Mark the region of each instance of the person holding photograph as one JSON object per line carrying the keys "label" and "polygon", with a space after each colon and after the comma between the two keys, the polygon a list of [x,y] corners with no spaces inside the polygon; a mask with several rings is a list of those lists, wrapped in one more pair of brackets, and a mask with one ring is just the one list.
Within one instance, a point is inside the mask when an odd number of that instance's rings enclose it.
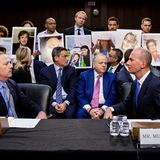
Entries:
{"label": "person holding photograph", "polygon": [[84,27],[85,23],[87,19],[87,14],[83,11],[78,11],[75,15],[75,25],[73,27],[67,28],[64,30],[64,35],[91,35],[91,31],[88,29]]}
{"label": "person holding photograph", "polygon": [[152,26],[152,20],[150,18],[146,17],[147,18],[143,18],[141,22],[141,25],[142,33],[150,33]]}
{"label": "person holding photograph", "polygon": [[107,23],[108,32],[109,31],[116,31],[119,27],[119,22],[118,18],[113,16],[114,17],[109,17]]}

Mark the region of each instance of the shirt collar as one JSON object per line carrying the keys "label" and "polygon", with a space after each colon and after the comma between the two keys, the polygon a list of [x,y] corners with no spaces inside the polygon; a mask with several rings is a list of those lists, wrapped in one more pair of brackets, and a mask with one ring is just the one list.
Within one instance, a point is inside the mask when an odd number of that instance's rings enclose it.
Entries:
{"label": "shirt collar", "polygon": [[143,77],[139,80],[138,80],[141,86],[149,74],[150,73],[150,69],[147,73],[145,73]]}
{"label": "shirt collar", "polygon": [[59,65],[54,64],[54,66],[57,73],[60,67],[61,68],[62,68],[63,71],[63,68],[58,66]]}
{"label": "shirt collar", "polygon": [[83,27],[80,27],[80,28],[75,25],[75,31],[77,31],[77,29],[83,30]]}

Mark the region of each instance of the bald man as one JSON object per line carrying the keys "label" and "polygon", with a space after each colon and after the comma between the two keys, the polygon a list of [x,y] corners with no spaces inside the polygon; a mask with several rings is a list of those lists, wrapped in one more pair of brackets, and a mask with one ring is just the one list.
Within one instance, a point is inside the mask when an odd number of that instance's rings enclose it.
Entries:
{"label": "bald man", "polygon": [[[129,118],[136,118],[155,119],[160,118],[160,79],[152,74],[150,70],[151,63],[152,59],[151,53],[147,50],[142,48],[136,48],[138,49],[134,49],[129,57],[129,59],[127,62],[127,64],[129,72],[135,75],[136,79],[133,83],[131,87],[131,91],[129,95],[126,99],[126,100],[122,102],[107,108],[103,118],[107,119],[112,118],[112,115],[117,113],[121,111],[125,111],[127,115],[131,117]],[[136,90],[139,88],[139,93],[136,97]],[[138,86],[139,83],[139,87]]]}

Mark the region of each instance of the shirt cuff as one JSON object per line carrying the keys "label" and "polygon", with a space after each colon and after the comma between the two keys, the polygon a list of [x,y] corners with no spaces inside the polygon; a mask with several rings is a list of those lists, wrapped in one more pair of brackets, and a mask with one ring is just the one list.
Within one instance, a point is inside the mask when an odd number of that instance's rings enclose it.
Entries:
{"label": "shirt cuff", "polygon": [[108,107],[110,108],[112,112],[114,112],[114,108],[112,107]]}
{"label": "shirt cuff", "polygon": [[87,111],[91,109],[91,106],[88,104],[87,104],[83,106],[83,110],[84,109]]}
{"label": "shirt cuff", "polygon": [[51,104],[54,108],[57,104],[57,102],[54,102]]}
{"label": "shirt cuff", "polygon": [[104,105],[100,108],[103,110],[104,113],[108,107],[109,106]]}
{"label": "shirt cuff", "polygon": [[67,100],[63,101],[69,106],[70,104],[71,103]]}

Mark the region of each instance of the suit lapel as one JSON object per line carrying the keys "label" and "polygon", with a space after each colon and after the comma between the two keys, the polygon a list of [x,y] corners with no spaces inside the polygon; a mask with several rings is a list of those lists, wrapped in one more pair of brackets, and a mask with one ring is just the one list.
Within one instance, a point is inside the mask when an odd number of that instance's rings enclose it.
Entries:
{"label": "suit lapel", "polygon": [[138,105],[140,108],[144,94],[146,93],[149,85],[148,85],[150,81],[152,78],[152,77],[151,73],[150,73],[143,83],[140,90],[138,100]]}
{"label": "suit lapel", "polygon": [[89,72],[87,80],[88,82],[87,81],[89,88],[88,89],[90,90],[90,94],[89,94],[91,99],[92,99],[94,90],[94,80],[95,82],[94,75],[94,70],[93,69]]}

